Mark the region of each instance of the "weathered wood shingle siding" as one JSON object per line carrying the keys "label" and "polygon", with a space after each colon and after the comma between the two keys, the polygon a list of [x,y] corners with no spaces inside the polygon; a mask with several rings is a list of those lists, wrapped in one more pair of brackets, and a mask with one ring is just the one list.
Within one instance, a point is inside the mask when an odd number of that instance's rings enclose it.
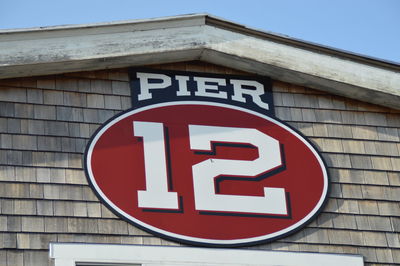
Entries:
{"label": "weathered wood shingle siding", "polygon": [[[119,219],[100,203],[88,185],[82,169],[82,158],[85,145],[92,134],[102,123],[115,114],[130,107],[130,93],[127,70],[119,69],[0,81],[0,265],[51,265],[48,255],[48,242],[122,243],[158,245],[179,245],[151,235]],[[362,254],[367,264],[400,265],[400,199],[400,111],[368,104],[281,82],[275,81],[273,86],[276,115],[307,136],[319,149],[329,165],[332,187],[329,201],[322,213],[307,227],[293,235],[271,243],[252,247],[262,249]],[[157,68],[242,74],[246,73],[208,64],[186,63],[152,66]]]}

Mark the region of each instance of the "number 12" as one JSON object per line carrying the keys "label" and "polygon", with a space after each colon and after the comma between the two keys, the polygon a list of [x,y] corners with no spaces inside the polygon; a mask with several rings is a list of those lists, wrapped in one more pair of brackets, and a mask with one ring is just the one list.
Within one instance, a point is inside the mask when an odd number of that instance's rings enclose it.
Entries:
{"label": "number 12", "polygon": [[[246,143],[255,146],[259,152],[259,157],[254,160],[207,159],[192,166],[195,204],[195,209],[201,211],[209,211],[249,213],[281,215],[288,215],[285,188],[264,187],[264,196],[223,195],[215,193],[215,177],[222,175],[254,177],[274,169],[282,165],[281,151],[278,141],[256,129],[250,128],[222,127],[218,126],[188,125],[189,131],[190,148],[194,151],[212,151],[212,142]],[[138,204],[140,208],[150,208],[172,210],[179,210],[178,192],[168,191],[168,182],[164,130],[164,123],[133,121],[134,136],[143,138],[146,190],[138,190]]]}

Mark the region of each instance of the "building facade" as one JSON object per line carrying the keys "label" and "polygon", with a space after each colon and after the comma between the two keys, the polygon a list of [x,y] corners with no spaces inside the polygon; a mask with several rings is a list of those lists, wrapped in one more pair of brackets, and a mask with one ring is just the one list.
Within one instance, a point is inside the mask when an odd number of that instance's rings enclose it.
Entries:
{"label": "building facade", "polygon": [[[208,261],[192,261],[205,265],[219,265],[225,262],[235,265],[257,263],[263,265],[305,265],[300,256],[309,261],[336,263],[332,254],[351,255],[343,258],[361,260],[366,265],[400,265],[400,88],[399,65],[254,30],[207,15],[186,16],[109,24],[73,26],[15,31],[2,31],[0,35],[0,265],[103,265],[107,263],[126,265],[158,265],[142,254],[160,254],[164,251],[178,257],[207,257]],[[272,92],[276,117],[299,131],[316,146],[327,164],[330,180],[329,198],[321,213],[303,228],[295,233],[274,241],[243,248],[220,249],[191,247],[156,236],[138,228],[117,216],[102,203],[89,185],[83,169],[83,155],[88,141],[98,128],[111,117],[132,107],[129,71],[131,67],[144,67],[155,70],[174,70],[227,75],[266,76],[272,78]],[[130,248],[142,247],[155,249],[137,251],[145,257],[133,255],[129,258]],[[98,244],[99,254],[91,253],[90,244]],[[190,265],[177,259],[169,265]],[[214,255],[189,255],[204,251]],[[249,261],[242,261],[234,254],[241,254]],[[164,257],[154,259],[163,262]]]}

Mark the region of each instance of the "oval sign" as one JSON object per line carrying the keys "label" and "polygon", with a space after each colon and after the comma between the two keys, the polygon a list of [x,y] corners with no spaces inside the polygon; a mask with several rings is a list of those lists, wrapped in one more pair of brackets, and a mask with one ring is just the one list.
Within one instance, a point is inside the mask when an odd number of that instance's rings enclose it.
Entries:
{"label": "oval sign", "polygon": [[176,102],[153,105],[129,111],[111,119],[98,130],[89,143],[85,155],[85,169],[89,182],[102,201],[108,205],[116,214],[137,226],[159,236],[186,243],[208,246],[241,246],[269,241],[286,235],[302,227],[320,211],[327,197],[329,183],[326,168],[323,161],[313,146],[298,133],[283,123],[272,118],[243,108],[211,102]]}

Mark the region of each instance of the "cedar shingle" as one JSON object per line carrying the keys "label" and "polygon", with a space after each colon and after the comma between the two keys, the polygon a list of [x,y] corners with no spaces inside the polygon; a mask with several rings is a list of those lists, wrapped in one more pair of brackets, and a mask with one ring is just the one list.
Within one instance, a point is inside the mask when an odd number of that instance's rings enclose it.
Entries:
{"label": "cedar shingle", "polygon": [[364,142],[360,141],[352,140],[343,140],[342,143],[343,148],[343,152],[347,153],[351,153],[362,154],[366,153],[364,146]]}
{"label": "cedar shingle", "polygon": [[13,102],[26,102],[27,98],[26,95],[27,97],[26,89],[24,88],[8,87],[0,86],[0,101]]}
{"label": "cedar shingle", "polygon": [[342,111],[341,111],[341,115],[342,119],[345,124],[361,125],[365,125],[365,117],[363,112]]}
{"label": "cedar shingle", "polygon": [[72,205],[73,207],[73,216],[83,217],[87,217],[88,215],[87,203],[85,202],[76,202]]}
{"label": "cedar shingle", "polygon": [[387,141],[399,141],[399,134],[397,128],[389,128],[383,127],[379,127],[377,128],[378,136],[378,140]]}
{"label": "cedar shingle", "polygon": [[43,104],[43,90],[39,89],[27,89],[27,101],[28,103]]}
{"label": "cedar shingle", "polygon": [[59,137],[43,136],[37,136],[38,149],[42,151],[61,151],[61,140]]}
{"label": "cedar shingle", "polygon": [[352,134],[355,139],[361,139],[374,140],[378,139],[378,135],[376,127],[366,126],[359,126],[353,125],[351,128]]}
{"label": "cedar shingle", "polygon": [[364,258],[364,261],[367,262],[377,262],[376,251],[375,253],[375,248],[371,248],[361,247],[358,250],[360,255],[361,254]]}
{"label": "cedar shingle", "polygon": [[15,200],[14,203],[14,210],[13,214],[30,215],[35,215],[36,213],[36,206],[35,201],[29,200]]}
{"label": "cedar shingle", "polygon": [[116,217],[108,208],[103,205],[101,205],[101,214],[102,218],[116,218]]}
{"label": "cedar shingle", "polygon": [[33,105],[31,104],[21,104],[15,103],[14,107],[15,113],[15,117],[24,118],[33,118]]}
{"label": "cedar shingle", "polygon": [[[130,87],[126,85],[129,83],[125,82],[112,81],[104,80],[100,80],[96,79],[98,80],[91,80],[91,92],[105,94],[110,94],[113,92],[114,94],[114,90],[113,91],[112,88],[113,85],[113,90],[116,85],[119,88],[117,89],[122,89],[118,86],[122,86],[124,85],[128,87],[128,88]],[[114,83],[118,83],[115,85],[114,84]]]}
{"label": "cedar shingle", "polygon": [[360,246],[363,245],[363,232],[355,231],[349,231],[348,233],[350,234],[351,242],[352,245]]}
{"label": "cedar shingle", "polygon": [[7,120],[7,133],[21,133],[21,121],[20,119],[16,119],[10,118],[8,119]]}
{"label": "cedar shingle", "polygon": [[54,79],[48,78],[42,79],[38,78],[40,79],[37,79],[37,88],[50,89],[55,89],[55,84],[56,84]]}
{"label": "cedar shingle", "polygon": [[378,206],[376,201],[368,201],[364,200],[358,202],[360,213],[361,214],[370,214],[379,215],[379,213]]}
{"label": "cedar shingle", "polygon": [[20,249],[29,249],[30,247],[30,237],[29,239],[30,234],[24,233],[18,233],[17,236],[17,248]]}
{"label": "cedar shingle", "polygon": [[129,97],[125,97],[121,96],[121,109],[124,110],[131,108],[132,106],[131,98]]}
{"label": "cedar shingle", "polygon": [[379,213],[380,215],[391,216],[400,216],[400,205],[396,202],[378,202]]}
{"label": "cedar shingle", "polygon": [[36,173],[35,168],[27,167],[15,167],[15,179],[16,181],[25,182],[36,182]]}
{"label": "cedar shingle", "polygon": [[88,201],[87,206],[88,217],[94,217],[98,218],[102,216],[101,211],[101,207],[100,203],[95,203],[89,202]]}
{"label": "cedar shingle", "polygon": [[332,244],[338,244],[351,245],[352,243],[351,235],[350,235],[348,231],[344,230],[329,230],[328,232],[329,242]]}
{"label": "cedar shingle", "polygon": [[8,250],[7,253],[7,265],[23,265],[23,252],[21,251],[12,250]]}
{"label": "cedar shingle", "polygon": [[63,104],[67,106],[85,107],[87,104],[87,99],[86,94],[84,94],[76,92],[70,92],[64,91],[63,94],[64,94],[63,99]]}
{"label": "cedar shingle", "polygon": [[47,265],[51,265],[52,262],[50,260],[49,255],[47,251],[24,251],[23,255],[24,257],[24,266],[35,266],[40,265],[44,266]]}
{"label": "cedar shingle", "polygon": [[382,247],[386,247],[387,245],[386,235],[383,233],[377,232],[373,232],[365,231],[363,232],[364,238],[364,245],[367,246]]}
{"label": "cedar shingle", "polygon": [[326,110],[316,109],[315,113],[316,119],[316,121],[326,123],[343,123],[340,111],[332,110]]}
{"label": "cedar shingle", "polygon": [[363,198],[362,187],[363,186],[357,185],[347,184],[343,184],[342,183],[341,188],[343,195],[344,198],[354,199],[359,198]]}
{"label": "cedar shingle", "polygon": [[332,167],[347,168],[351,168],[350,156],[346,154],[337,154],[327,153],[323,153],[322,155],[326,162],[328,166]]}
{"label": "cedar shingle", "polygon": [[74,78],[56,77],[55,89],[59,90],[76,91],[78,90],[78,80]]}
{"label": "cedar shingle", "polygon": [[90,108],[104,108],[105,106],[105,100],[103,95],[97,94],[87,94],[87,107]]}
{"label": "cedar shingle", "polygon": [[27,232],[44,232],[44,218],[42,217],[32,217],[26,216],[28,217],[22,217],[22,231]]}
{"label": "cedar shingle", "polygon": [[95,123],[99,123],[99,110],[93,109],[84,109],[84,113],[83,114],[84,118],[84,122]]}
{"label": "cedar shingle", "polygon": [[105,107],[105,108],[110,109],[115,109],[120,110],[122,108],[121,101],[121,97],[119,96],[112,96],[106,95],[105,97],[104,95]]}
{"label": "cedar shingle", "polygon": [[66,169],[65,172],[65,183],[72,184],[80,184],[87,185],[87,180],[83,171],[84,170]]}
{"label": "cedar shingle", "polygon": [[301,111],[302,117],[302,121],[307,122],[315,122],[317,121],[315,113],[315,110],[311,109],[302,109]]}
{"label": "cedar shingle", "polygon": [[37,182],[41,182],[46,183],[50,182],[51,175],[50,173],[50,169],[48,168],[38,168],[36,169],[37,177]]}
{"label": "cedar shingle", "polygon": [[387,185],[389,185],[388,177],[387,172],[377,171],[362,171],[364,172],[365,184]]}
{"label": "cedar shingle", "polygon": [[368,216],[368,218],[369,224],[372,230],[377,231],[384,231],[389,232],[393,230],[392,227],[391,221],[389,217],[370,216]]}
{"label": "cedar shingle", "polygon": [[56,110],[55,106],[43,105],[34,105],[34,118],[36,119],[55,120],[56,118]]}
{"label": "cedar shingle", "polygon": [[7,231],[8,223],[7,217],[5,216],[0,216],[0,231]]}
{"label": "cedar shingle", "polygon": [[369,112],[364,112],[365,120],[365,125],[383,126],[387,126],[387,123],[385,114]]}
{"label": "cedar shingle", "polygon": [[[91,234],[102,233],[99,228],[99,223],[100,221],[94,219],[76,218],[68,218],[68,223],[67,221],[68,227],[68,232],[77,233],[86,233]],[[119,230],[115,227],[115,231]]]}
{"label": "cedar shingle", "polygon": [[280,119],[288,121],[292,121],[292,118],[291,113],[287,108],[277,107],[275,109],[275,116],[279,118]]}
{"label": "cedar shingle", "polygon": [[30,192],[29,196],[32,198],[43,198],[44,193],[43,188],[44,187],[40,184],[29,184],[29,192]]}
{"label": "cedar shingle", "polygon": [[356,214],[360,213],[359,208],[358,201],[356,200],[351,200],[337,199],[338,207],[338,212],[341,213],[345,213]]}
{"label": "cedar shingle", "polygon": [[[106,122],[109,119],[115,114],[114,111],[110,110],[99,110],[99,122],[102,123]],[[118,113],[117,111],[116,113]]]}
{"label": "cedar shingle", "polygon": [[326,126],[328,134],[326,135],[330,137],[341,138],[352,138],[354,133],[352,131],[352,126],[346,125],[327,124]]}
{"label": "cedar shingle", "polygon": [[[302,252],[318,252],[318,247],[313,245],[299,244],[299,251]],[[163,239],[162,242],[164,242]]]}
{"label": "cedar shingle", "polygon": [[[12,181],[16,180],[15,175],[15,167],[11,166],[0,166],[0,180],[5,181]],[[5,161],[6,163],[6,159],[1,159],[1,155],[4,155],[5,157],[5,153],[0,152],[0,161]]]}
{"label": "cedar shingle", "polygon": [[100,219],[102,220],[98,220],[98,227],[99,233],[104,234],[128,234],[128,231],[127,224],[125,221],[109,219]]}
{"label": "cedar shingle", "polygon": [[7,224],[7,229],[4,231],[13,232],[21,232],[22,228],[22,218],[19,216],[7,216],[7,221],[6,226]]}
{"label": "cedar shingle", "polygon": [[44,90],[43,93],[43,102],[44,104],[53,105],[63,105],[63,93],[62,91],[50,90]]}
{"label": "cedar shingle", "polygon": [[373,167],[372,162],[372,158],[368,156],[358,155],[351,155],[350,158],[351,163],[351,167],[358,169],[372,169]]}
{"label": "cedar shingle", "polygon": [[318,227],[327,228],[333,228],[333,224],[332,220],[339,214],[326,213],[322,213],[317,216],[317,220],[316,220]]}
{"label": "cedar shingle", "polygon": [[31,134],[35,134],[40,135],[44,134],[45,130],[45,121],[37,120],[28,120],[28,133]]}
{"label": "cedar shingle", "polygon": [[126,72],[118,71],[112,71],[112,70],[108,72],[108,77],[110,80],[123,81],[129,81],[129,77],[127,73]]}
{"label": "cedar shingle", "polygon": [[43,216],[53,216],[54,214],[54,212],[53,201],[43,200],[38,200],[36,201],[37,209],[37,214]]}
{"label": "cedar shingle", "polygon": [[338,215],[331,221],[333,222],[333,226],[334,228],[349,229],[357,229],[357,225],[356,223],[355,216],[353,215]]}
{"label": "cedar shingle", "polygon": [[390,158],[390,160],[393,172],[394,171],[400,171],[400,158]]}
{"label": "cedar shingle", "polygon": [[17,246],[17,234],[15,233],[4,233],[2,234],[3,242],[3,248],[15,249]]}
{"label": "cedar shingle", "polygon": [[[81,136],[80,125],[82,124],[76,123],[68,123],[68,126],[69,136],[74,137],[86,137],[82,135]],[[82,122],[83,120],[83,111],[82,113]],[[87,124],[86,126],[88,126]]]}
{"label": "cedar shingle", "polygon": [[0,116],[5,117],[14,117],[15,113],[15,108],[14,110],[15,104],[11,102],[2,102],[4,101],[0,99],[0,103],[2,107],[1,109],[0,107]]}
{"label": "cedar shingle", "polygon": [[389,196],[386,189],[384,187],[378,186],[362,186],[362,194],[365,200],[366,199],[381,199],[386,200],[384,199],[389,199]]}
{"label": "cedar shingle", "polygon": [[392,144],[394,143],[380,142],[374,142],[376,149],[376,154],[378,155],[395,156],[399,156],[399,152],[397,148]]}
{"label": "cedar shingle", "polygon": [[376,252],[377,260],[379,263],[393,263],[393,259],[391,250],[390,249],[382,248],[376,248]]}
{"label": "cedar shingle", "polygon": [[371,160],[373,169],[380,170],[393,170],[392,164],[391,163],[391,159],[387,157],[371,157]]}
{"label": "cedar shingle", "polygon": [[399,234],[397,233],[386,233],[386,238],[388,242],[388,246],[391,247],[398,248],[400,247],[400,243]]}
{"label": "cedar shingle", "polygon": [[82,108],[70,107],[61,106],[57,106],[56,109],[57,119],[59,120],[66,121],[83,122],[83,110]]}
{"label": "cedar shingle", "polygon": [[49,242],[55,242],[59,241],[57,235],[53,234],[49,234],[40,233],[36,234],[29,234],[29,248],[32,249],[40,249],[44,250],[48,249],[49,245]]}
{"label": "cedar shingle", "polygon": [[294,95],[291,93],[281,93],[282,104],[285,106],[289,107],[293,107],[295,106]]}
{"label": "cedar shingle", "polygon": [[46,121],[45,124],[45,134],[48,135],[63,136],[67,136],[69,135],[68,128],[68,123],[56,121]]}
{"label": "cedar shingle", "polygon": [[114,95],[129,96],[131,95],[129,84],[128,82],[114,81],[112,81],[111,84],[112,88],[112,92]]}

